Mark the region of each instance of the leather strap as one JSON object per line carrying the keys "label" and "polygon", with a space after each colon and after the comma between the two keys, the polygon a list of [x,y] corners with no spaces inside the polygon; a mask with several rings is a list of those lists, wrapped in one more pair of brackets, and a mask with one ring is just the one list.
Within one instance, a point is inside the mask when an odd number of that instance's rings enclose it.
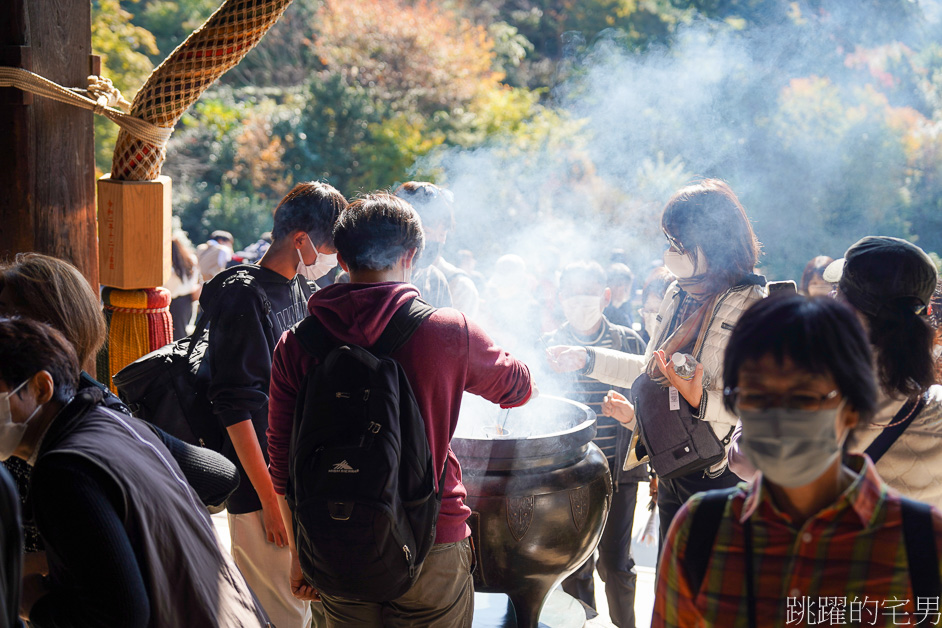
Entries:
{"label": "leather strap", "polygon": [[[875,464],[883,456],[905,430],[923,410],[928,400],[928,392],[919,398],[908,401],[895,415],[890,426],[883,429],[880,434],[870,445],[865,452]],[[904,421],[902,417],[907,417]]]}

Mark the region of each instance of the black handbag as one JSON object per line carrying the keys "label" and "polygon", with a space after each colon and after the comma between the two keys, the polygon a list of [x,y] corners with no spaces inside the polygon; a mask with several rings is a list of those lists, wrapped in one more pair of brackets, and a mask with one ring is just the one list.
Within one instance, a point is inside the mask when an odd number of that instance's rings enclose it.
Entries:
{"label": "black handbag", "polygon": [[[210,381],[208,366],[202,363],[208,346],[212,319],[216,317],[218,297],[199,319],[193,334],[153,351],[121,369],[112,377],[119,396],[137,417],[190,444],[208,448],[220,453],[225,442],[225,430],[215,416],[207,393]],[[263,301],[263,312],[267,316],[271,308],[267,295],[245,267],[236,267],[238,271],[219,278],[223,281],[220,291],[230,282],[240,281],[252,286]]]}
{"label": "black handbag", "polygon": [[643,373],[633,383],[631,387],[636,423],[625,467],[633,466],[633,461],[644,462],[645,457],[659,478],[672,479],[707,469],[723,460],[725,456],[725,445],[728,444],[734,428],[730,429],[723,441],[717,438],[710,424],[693,416],[690,404],[679,395],[679,409],[671,410],[670,389],[662,386]]}

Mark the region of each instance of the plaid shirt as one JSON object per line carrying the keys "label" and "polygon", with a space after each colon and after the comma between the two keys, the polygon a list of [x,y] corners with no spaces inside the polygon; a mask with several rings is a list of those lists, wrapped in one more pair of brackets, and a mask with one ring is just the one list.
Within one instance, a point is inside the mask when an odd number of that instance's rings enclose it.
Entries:
{"label": "plaid shirt", "polygon": [[[777,507],[764,489],[761,474],[754,484],[740,483],[740,490],[728,502],[699,592],[692,592],[683,567],[692,514],[701,500],[696,494],[678,513],[668,534],[659,567],[652,627],[748,626],[743,535],[743,522],[749,518],[752,527],[757,623],[761,626],[846,625],[861,626],[936,625],[940,623],[939,598],[913,598],[904,543],[899,495],[882,481],[868,457],[858,455],[850,456],[850,466],[859,475],[835,502],[798,527]],[[942,514],[933,510],[937,549],[942,547]]]}

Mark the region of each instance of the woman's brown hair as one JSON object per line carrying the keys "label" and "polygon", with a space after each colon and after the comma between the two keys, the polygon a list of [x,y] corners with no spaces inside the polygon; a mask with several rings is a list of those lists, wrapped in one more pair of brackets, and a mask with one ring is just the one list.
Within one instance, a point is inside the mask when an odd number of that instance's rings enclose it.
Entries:
{"label": "woman's brown hair", "polygon": [[810,260],[806,265],[803,272],[799,288],[799,293],[807,295],[810,283],[814,278],[823,279],[823,274],[828,265],[832,263],[834,259],[825,255],[819,255]]}
{"label": "woman's brown hair", "polygon": [[13,262],[0,265],[0,294],[11,311],[0,313],[6,315],[16,314],[46,323],[58,330],[74,345],[80,364],[89,365],[106,339],[107,329],[99,298],[83,275],[72,265],[60,259],[37,253],[19,253]]}
{"label": "woman's brown hair", "polygon": [[179,235],[174,235],[171,240],[171,260],[173,270],[181,280],[185,280],[193,275],[198,263],[197,259],[187,241]]}
{"label": "woman's brown hair", "polygon": [[733,190],[725,182],[715,179],[705,179],[697,183],[684,187],[674,194],[665,206],[661,220],[662,229],[694,256],[698,255],[697,249],[703,252],[709,266],[707,273],[711,276],[718,287],[730,287],[744,276],[752,272],[758,260],[760,246],[744,209]]}

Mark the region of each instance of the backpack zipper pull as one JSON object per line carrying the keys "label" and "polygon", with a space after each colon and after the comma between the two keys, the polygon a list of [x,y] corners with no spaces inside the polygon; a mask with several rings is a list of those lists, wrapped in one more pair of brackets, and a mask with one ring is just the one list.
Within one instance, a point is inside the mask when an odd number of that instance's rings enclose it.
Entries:
{"label": "backpack zipper pull", "polygon": [[367,426],[366,431],[361,435],[359,446],[367,449],[371,448],[377,434],[381,431],[382,425],[376,422],[370,421]]}
{"label": "backpack zipper pull", "polygon": [[402,549],[405,555],[407,562],[409,565],[409,572],[410,578],[414,578],[415,572],[415,566],[413,561],[411,553],[407,545],[403,545]]}

